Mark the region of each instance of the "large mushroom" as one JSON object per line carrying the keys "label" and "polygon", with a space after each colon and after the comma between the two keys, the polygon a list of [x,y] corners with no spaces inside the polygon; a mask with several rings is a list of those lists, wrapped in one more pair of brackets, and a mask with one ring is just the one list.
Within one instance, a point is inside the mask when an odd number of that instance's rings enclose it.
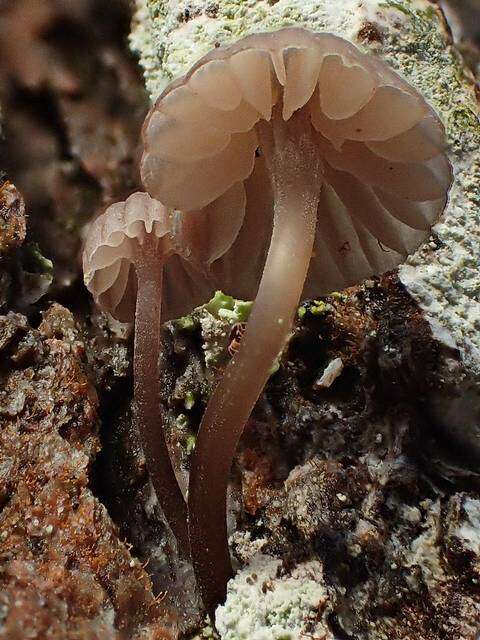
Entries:
{"label": "large mushroom", "polygon": [[[179,225],[165,207],[145,193],[134,193],[125,202],[115,203],[93,222],[89,229],[83,255],[84,281],[98,305],[122,322],[135,321],[134,366],[134,418],[142,443],[149,473],[160,504],[176,538],[181,555],[188,556],[187,515],[186,504],[171,463],[163,429],[163,422],[159,404],[160,396],[158,365],[160,346],[161,312],[163,306],[163,319],[185,312],[209,293],[210,289],[199,274],[195,274],[181,255],[181,247],[175,242],[174,231]],[[162,295],[165,269],[167,295]]]}
{"label": "large mushroom", "polygon": [[[224,254],[209,266],[231,293],[246,295],[260,282],[256,299],[241,346],[213,393],[202,420],[192,466],[189,489],[190,542],[196,574],[205,603],[210,610],[223,598],[231,569],[226,526],[226,492],[233,456],[247,419],[270,374],[271,366],[286,341],[302,291],[329,293],[396,267],[428,237],[430,229],[444,210],[452,178],[451,167],[443,151],[444,131],[439,119],[420,94],[381,61],[363,53],[342,38],[289,27],[272,33],[252,35],[230,46],[213,50],[160,96],[145,123],[142,177],[147,190],[170,207],[188,212],[214,206],[218,199],[228,197],[231,206],[224,211],[225,233]],[[269,249],[262,272],[257,265]]]}

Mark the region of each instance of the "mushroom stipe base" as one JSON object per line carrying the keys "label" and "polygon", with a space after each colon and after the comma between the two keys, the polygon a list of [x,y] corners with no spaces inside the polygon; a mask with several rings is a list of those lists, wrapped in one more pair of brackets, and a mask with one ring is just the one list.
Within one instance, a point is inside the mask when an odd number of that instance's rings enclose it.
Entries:
{"label": "mushroom stipe base", "polygon": [[260,153],[264,156],[270,172],[274,199],[274,218],[272,239],[257,297],[239,351],[230,363],[210,400],[201,424],[189,483],[189,532],[193,563],[204,604],[211,613],[225,597],[227,583],[232,574],[226,526],[226,499],[229,474],[237,446],[245,425],[270,375],[271,369],[289,334],[293,317],[302,293],[312,254],[322,182],[322,163],[313,128],[308,117],[300,111],[287,122],[282,119],[281,109],[275,108],[271,122],[257,125],[260,142]]}

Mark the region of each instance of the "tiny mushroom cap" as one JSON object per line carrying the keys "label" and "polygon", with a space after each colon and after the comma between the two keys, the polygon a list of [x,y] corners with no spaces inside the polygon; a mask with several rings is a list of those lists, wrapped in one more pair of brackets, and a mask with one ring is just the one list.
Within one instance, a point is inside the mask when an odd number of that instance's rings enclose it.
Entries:
{"label": "tiny mushroom cap", "polygon": [[158,259],[165,261],[164,289],[162,307],[162,317],[166,319],[182,315],[207,299],[213,289],[182,255],[182,248],[174,239],[175,219],[165,206],[145,193],[134,193],[126,201],[113,204],[91,224],[83,253],[84,282],[99,306],[121,322],[132,322],[134,318],[137,293],[137,280],[135,264],[139,257],[146,237],[151,234],[158,239]]}
{"label": "tiny mushroom cap", "polygon": [[[221,223],[224,234],[207,260],[219,286],[228,287],[230,294],[254,296],[270,239],[273,215],[271,191],[266,163],[263,157],[259,122],[271,122],[279,115],[286,122],[299,110],[307,112],[323,162],[322,187],[313,256],[304,294],[325,294],[394,268],[419,247],[445,208],[452,179],[451,166],[444,152],[444,127],[421,95],[382,61],[361,52],[347,40],[325,33],[314,33],[301,28],[288,28],[269,33],[252,35],[232,45],[213,50],[160,96],[145,122],[143,134],[145,147],[142,163],[142,178],[148,192],[172,208],[210,218],[202,233],[207,234]],[[234,276],[241,268],[242,278]]]}

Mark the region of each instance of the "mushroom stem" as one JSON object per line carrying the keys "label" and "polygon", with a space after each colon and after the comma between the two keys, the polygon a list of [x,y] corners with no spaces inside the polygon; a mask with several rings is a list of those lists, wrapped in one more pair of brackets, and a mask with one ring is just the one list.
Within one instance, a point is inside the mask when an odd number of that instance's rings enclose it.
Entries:
{"label": "mushroom stem", "polygon": [[187,532],[187,515],[186,504],[176,479],[164,434],[162,413],[160,409],[160,384],[158,364],[160,350],[161,326],[162,277],[165,257],[159,248],[160,244],[157,238],[146,234],[141,252],[139,251],[135,262],[138,286],[135,322],[134,367],[134,420],[140,435],[148,471],[160,505],[177,541],[179,553],[185,558],[189,557],[189,548]]}
{"label": "mushroom stem", "polygon": [[232,574],[226,526],[226,497],[231,466],[241,434],[253,408],[270,376],[272,368],[284,345],[290,331],[293,317],[301,296],[311,259],[316,229],[317,211],[322,183],[321,162],[309,119],[297,114],[288,122],[284,122],[280,113],[276,111],[269,126],[265,124],[259,125],[260,148],[270,171],[274,197],[274,223],[271,243],[257,297],[238,353],[232,360],[210,399],[201,423],[191,470],[189,488],[189,535],[193,562],[197,580],[205,606],[213,614],[214,609],[225,597],[227,583]]}

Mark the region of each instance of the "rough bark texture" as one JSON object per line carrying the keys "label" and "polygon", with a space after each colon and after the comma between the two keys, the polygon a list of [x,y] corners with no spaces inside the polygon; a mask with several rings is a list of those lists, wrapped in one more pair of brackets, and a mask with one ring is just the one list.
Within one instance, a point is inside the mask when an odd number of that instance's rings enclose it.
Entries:
{"label": "rough bark texture", "polygon": [[0,319],[0,348],[2,361],[0,403],[0,559],[1,563],[0,598],[2,609],[0,637],[9,640],[29,638],[74,639],[160,638],[164,614],[154,598],[150,578],[139,560],[132,557],[129,545],[120,539],[118,531],[104,507],[94,496],[90,488],[92,464],[99,449],[99,400],[93,381],[89,376],[88,349],[71,313],[55,303],[44,315],[38,329],[32,329],[24,316],[11,313]]}
{"label": "rough bark texture", "polygon": [[[231,583],[226,605],[217,611],[217,623],[223,639],[296,638],[300,637],[369,639],[474,640],[480,625],[476,571],[480,557],[478,454],[462,434],[444,427],[444,407],[467,395],[461,388],[462,359],[454,345],[442,344],[394,275],[321,301],[308,301],[300,308],[296,328],[282,359],[250,421],[240,447],[231,486],[229,520],[231,543],[239,567],[247,565]],[[194,434],[214,376],[220,375],[229,359],[228,344],[235,319],[212,308],[200,310],[182,322],[169,324],[170,336],[166,345],[164,405],[168,412],[172,442],[186,443]],[[199,335],[209,364],[206,369],[186,354],[198,352]],[[342,364],[325,382],[324,371],[340,359]],[[467,407],[476,416],[478,403],[471,401]]]}

